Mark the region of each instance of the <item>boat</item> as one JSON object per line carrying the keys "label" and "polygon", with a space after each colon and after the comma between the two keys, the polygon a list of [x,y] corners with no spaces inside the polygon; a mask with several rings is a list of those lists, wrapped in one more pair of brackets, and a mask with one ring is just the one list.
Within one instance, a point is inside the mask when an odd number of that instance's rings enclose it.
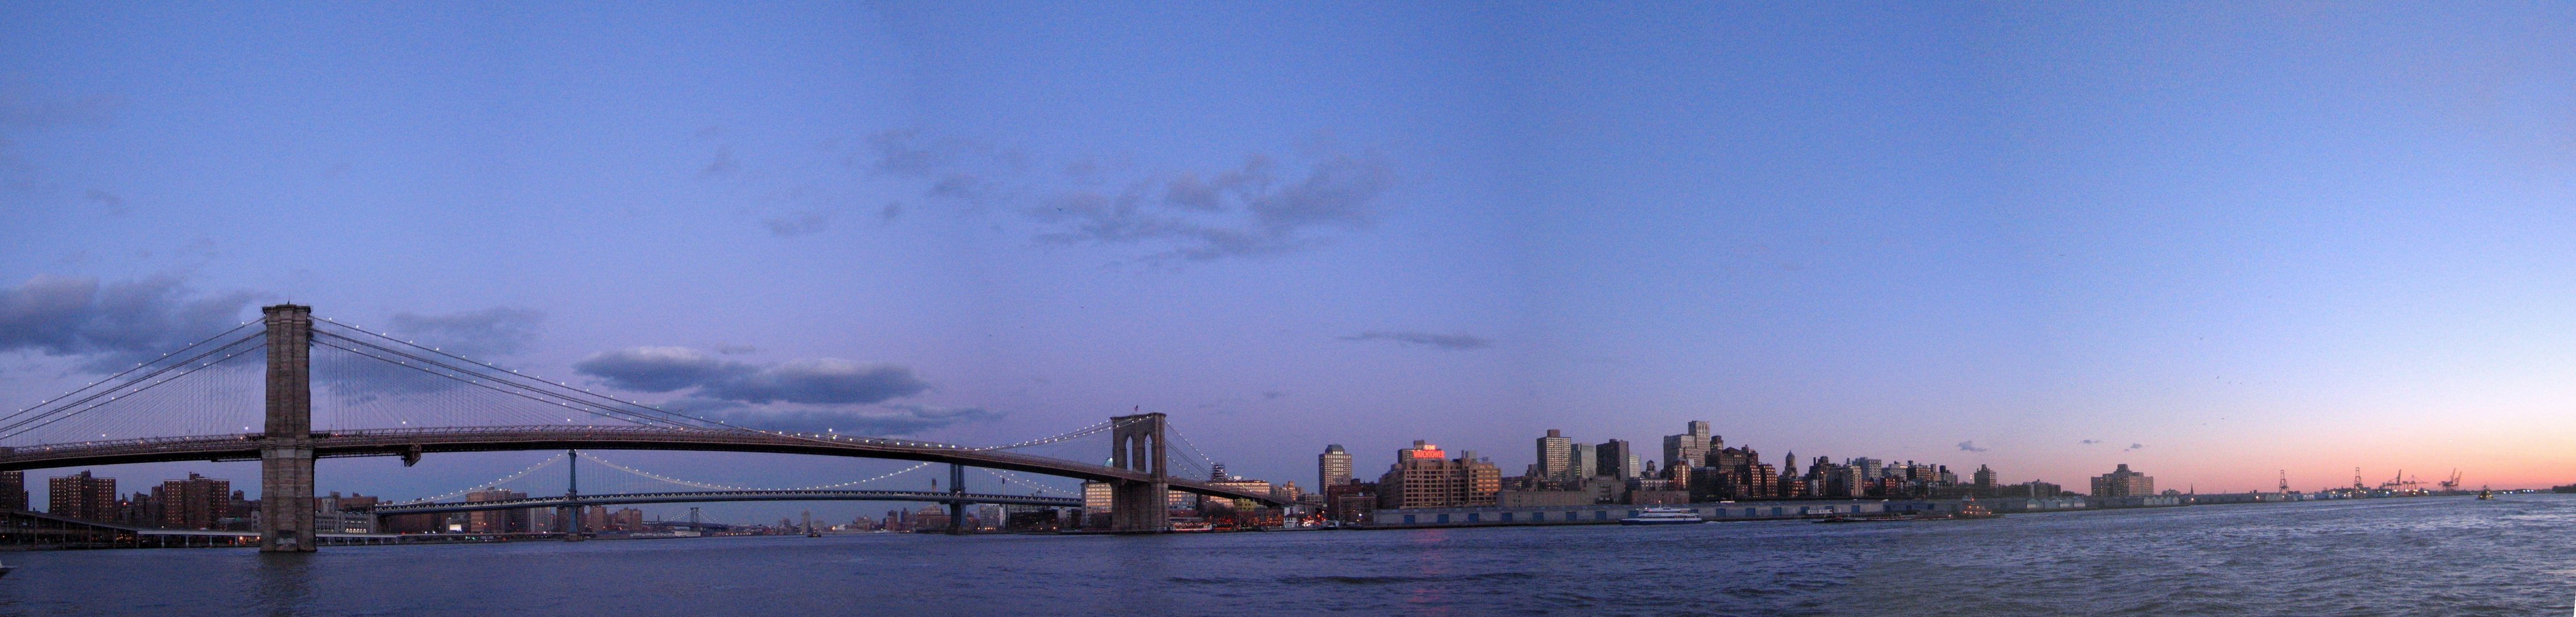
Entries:
{"label": "boat", "polygon": [[14,566],[0,565],[0,577],[5,577],[5,575],[13,571],[16,567]]}
{"label": "boat", "polygon": [[1659,525],[1682,524],[1697,524],[1706,522],[1700,515],[1690,510],[1675,508],[1646,508],[1636,516],[1620,519],[1621,525]]}
{"label": "boat", "polygon": [[2489,488],[2482,487],[2481,491],[2477,495],[2477,499],[2482,500],[2492,500],[2496,498],[2493,493]]}

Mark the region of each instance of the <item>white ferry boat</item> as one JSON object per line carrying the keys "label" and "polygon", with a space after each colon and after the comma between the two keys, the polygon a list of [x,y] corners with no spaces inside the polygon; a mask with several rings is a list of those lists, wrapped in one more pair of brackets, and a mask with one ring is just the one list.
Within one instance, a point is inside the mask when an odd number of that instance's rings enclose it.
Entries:
{"label": "white ferry boat", "polygon": [[1675,508],[1645,508],[1637,516],[1620,519],[1622,525],[1658,525],[1681,524],[1697,524],[1706,522],[1701,516],[1690,510]]}

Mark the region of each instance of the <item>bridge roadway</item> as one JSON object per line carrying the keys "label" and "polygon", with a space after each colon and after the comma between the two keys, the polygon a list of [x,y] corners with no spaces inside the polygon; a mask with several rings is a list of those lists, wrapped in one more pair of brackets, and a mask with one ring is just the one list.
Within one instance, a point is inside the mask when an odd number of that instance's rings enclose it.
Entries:
{"label": "bridge roadway", "polygon": [[554,496],[478,502],[449,502],[376,506],[366,512],[380,516],[552,507],[662,503],[765,501],[891,501],[1082,507],[1083,499],[1001,494],[863,490],[739,490],[581,495],[577,497]]}
{"label": "bridge roadway", "polygon": [[[540,425],[536,426],[379,429],[313,432],[312,444],[315,457],[404,456],[408,462],[425,453],[544,450],[671,450],[776,453],[921,461],[1059,476],[1090,481],[1150,481],[1150,473],[1074,461],[932,442],[838,435],[673,427]],[[260,433],[180,437],[163,437],[0,448],[0,471],[151,462],[259,460],[264,439]],[[1210,485],[1197,479],[1167,478],[1169,489],[1214,497],[1250,500],[1273,506],[1282,505],[1275,496]]]}

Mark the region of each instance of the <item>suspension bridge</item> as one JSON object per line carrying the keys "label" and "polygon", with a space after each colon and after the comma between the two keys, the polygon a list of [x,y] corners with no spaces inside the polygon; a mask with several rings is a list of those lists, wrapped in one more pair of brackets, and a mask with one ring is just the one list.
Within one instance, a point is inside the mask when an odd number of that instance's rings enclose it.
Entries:
{"label": "suspension bridge", "polygon": [[[1054,436],[990,447],[838,434],[758,429],[585,390],[312,315],[308,305],[263,306],[264,316],[0,419],[0,470],[179,461],[260,461],[262,551],[293,552],[316,550],[313,516],[314,470],[318,458],[399,456],[407,467],[434,453],[540,450],[669,450],[782,454],[900,460],[951,465],[950,492],[850,491],[829,495],[807,490],[805,498],[882,498],[947,503],[956,521],[968,503],[1071,505],[1076,499],[964,493],[963,469],[978,468],[1101,482],[1112,486],[1111,530],[1123,533],[1165,533],[1167,490],[1281,506],[1277,496],[1171,475],[1169,420],[1160,412],[1126,415]],[[1013,451],[1104,433],[1111,437],[1107,465]],[[229,395],[193,376],[234,373],[264,357],[255,422],[241,417],[251,395]],[[332,377],[337,427],[315,430],[315,357],[326,354]],[[735,491],[722,495],[626,494],[624,503],[785,499],[795,492]],[[603,504],[610,495],[565,495],[558,504]],[[410,504],[397,507],[462,507]]]}

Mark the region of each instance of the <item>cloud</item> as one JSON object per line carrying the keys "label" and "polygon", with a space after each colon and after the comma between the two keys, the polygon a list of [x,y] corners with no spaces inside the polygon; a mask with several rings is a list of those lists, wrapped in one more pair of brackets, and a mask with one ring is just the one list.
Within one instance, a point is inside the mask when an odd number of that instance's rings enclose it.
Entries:
{"label": "cloud", "polygon": [[718,344],[713,348],[717,353],[725,355],[738,355],[758,352],[757,346],[748,345]]}
{"label": "cloud", "polygon": [[1354,335],[1338,337],[1342,340],[1357,341],[1384,340],[1408,344],[1425,345],[1451,350],[1469,350],[1490,346],[1490,340],[1466,334],[1436,334],[1407,331],[1373,331]]}
{"label": "cloud", "polygon": [[2132,451],[2146,447],[2139,443],[2132,443],[2123,451]]}
{"label": "cloud", "polygon": [[2078,443],[2082,445],[2090,445],[2104,443],[2100,440],[2096,439],[2084,439]]}
{"label": "cloud", "polygon": [[1277,400],[1284,397],[1286,393],[1279,391],[1264,391],[1260,393],[1264,400]]}
{"label": "cloud", "polygon": [[1990,450],[1990,448],[1976,446],[1971,439],[1970,441],[1962,441],[1957,444],[1958,449],[1962,451],[1973,452],[1985,452]]}
{"label": "cloud", "polygon": [[39,275],[16,287],[0,289],[0,351],[31,351],[50,356],[83,356],[91,358],[82,369],[98,373],[123,369],[236,326],[245,316],[256,295],[244,291],[204,295],[194,292],[175,276],[162,276],[103,284],[96,278]]}
{"label": "cloud", "polygon": [[697,350],[683,347],[633,347],[598,353],[575,363],[572,368],[578,373],[603,379],[607,385],[626,390],[657,393],[697,387],[758,370],[747,364],[718,359]]}
{"label": "cloud", "polygon": [[763,222],[774,235],[781,237],[793,237],[822,231],[827,228],[830,218],[829,212],[807,210],[764,219]]}
{"label": "cloud", "polygon": [[1033,241],[1057,245],[1137,246],[1151,250],[1146,259],[1200,261],[1287,253],[1330,243],[1331,232],[1364,229],[1373,223],[1385,195],[1397,184],[1393,166],[1373,155],[1318,150],[1293,165],[1259,154],[1247,155],[1240,166],[1209,172],[1189,170],[1134,174],[1122,179],[1109,177],[1109,168],[1082,160],[1063,166],[1081,187],[1063,186],[1061,177],[1027,172],[1032,166],[1023,155],[977,142],[948,138],[928,138],[915,131],[886,131],[869,138],[874,172],[920,180],[924,198],[980,205],[1011,205],[1034,226]]}
{"label": "cloud", "polygon": [[902,214],[904,209],[902,203],[898,201],[891,201],[884,205],[878,212],[878,217],[881,222],[890,223],[896,221]]}
{"label": "cloud", "polygon": [[728,149],[719,149],[711,161],[697,173],[699,178],[708,178],[729,175],[739,170],[739,163]]}
{"label": "cloud", "polygon": [[481,359],[522,353],[538,335],[545,314],[536,310],[504,307],[494,307],[480,310],[436,315],[397,313],[390,318],[388,329],[406,339],[464,357]]}
{"label": "cloud", "polygon": [[706,415],[732,425],[769,430],[808,432],[829,432],[873,436],[907,435],[966,422],[1001,418],[1004,414],[980,408],[949,408],[923,405],[887,404],[859,410],[831,409],[798,409],[776,410],[739,409]]}
{"label": "cloud", "polygon": [[832,358],[798,360],[772,366],[761,366],[719,358],[695,349],[680,347],[638,347],[597,353],[574,364],[576,372],[602,379],[611,387],[644,392],[667,392],[695,388],[694,397],[754,404],[779,402],[812,404],[871,404],[924,392],[930,387],[907,367],[887,364],[867,364]]}
{"label": "cloud", "polygon": [[123,207],[125,203],[124,199],[114,194],[94,188],[86,191],[85,200],[100,207],[111,215],[121,215],[126,211]]}

